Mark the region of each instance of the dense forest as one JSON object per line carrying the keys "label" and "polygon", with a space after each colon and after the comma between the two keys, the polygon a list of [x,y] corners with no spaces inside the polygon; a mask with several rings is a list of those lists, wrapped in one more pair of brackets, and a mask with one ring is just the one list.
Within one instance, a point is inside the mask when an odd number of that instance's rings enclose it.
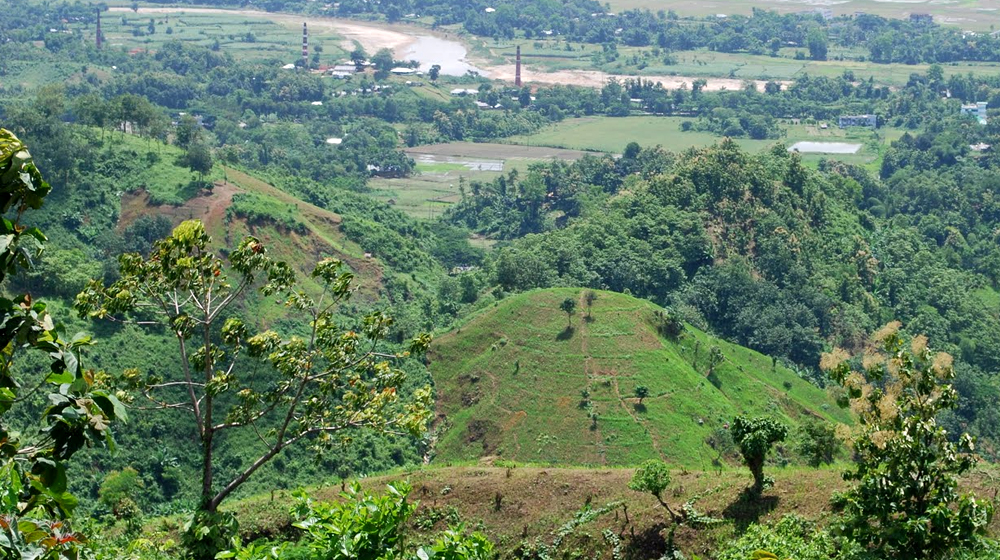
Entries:
{"label": "dense forest", "polygon": [[[1000,456],[1000,245],[998,125],[959,114],[962,103],[1000,104],[1000,78],[946,73],[939,63],[998,60],[1000,39],[923,21],[754,11],[753,17],[696,18],[638,9],[617,14],[590,0],[559,3],[343,2],[336,5],[269,0],[257,8],[399,21],[415,14],[483,38],[557,38],[601,45],[766,55],[792,46],[822,61],[834,50],[874,63],[935,63],[894,88],[849,73],[710,92],[702,79],[676,90],[642,78],[611,79],[600,88],[510,85],[475,75],[430,80],[473,90],[466,96],[428,95],[388,71],[405,64],[389,51],[349,53],[363,70],[342,85],[300,63],[295,69],[173,39],[140,52],[94,46],[78,30],[95,23],[95,5],[15,1],[1,8],[0,77],[44,68],[69,69],[58,79],[0,83],[0,183],[5,215],[0,241],[4,358],[0,374],[2,551],[9,558],[429,558],[483,560],[490,558],[770,558],[758,548],[796,559],[996,558],[995,483],[980,481]],[[502,532],[444,507],[453,486],[391,482],[388,491],[347,480],[402,469],[436,470],[437,439],[463,421],[461,412],[444,415],[440,402],[471,409],[483,392],[445,395],[431,335],[448,333],[451,352],[512,352],[517,383],[530,383],[529,355],[552,349],[476,331],[470,321],[491,321],[533,297],[559,304],[527,312],[558,318],[557,342],[578,337],[611,298],[607,291],[649,301],[635,316],[623,296],[616,314],[649,322],[642,335],[607,335],[622,345],[662,343],[664,360],[690,360],[690,375],[706,388],[765,359],[775,380],[766,391],[816,395],[803,409],[787,406],[795,430],[770,416],[694,417],[717,428],[699,443],[719,454],[705,464],[642,463],[621,485],[626,497],[562,510],[550,536],[516,522]],[[617,152],[531,163],[488,180],[461,181],[458,200],[437,218],[419,219],[373,195],[375,181],[416,177],[419,167],[404,148],[459,141],[508,141],[574,117],[684,118],[681,134],[713,134],[715,145],[672,152],[636,137]],[[904,131],[882,149],[879,127],[870,132],[878,160],[868,166],[830,158],[811,163],[782,143],[789,121],[831,121],[844,114],[878,114],[878,125]],[[603,387],[635,422],[676,421],[648,414],[647,399],[677,398],[641,384],[625,390],[606,373],[572,399],[601,455]],[[808,499],[830,505],[823,515],[765,518],[775,508],[794,508],[771,491],[779,465],[808,480],[838,468],[852,485]],[[724,491],[670,482],[708,467],[750,472],[728,504],[708,505]],[[494,514],[517,515],[501,489],[482,494]],[[458,437],[487,449],[485,424],[468,423]],[[516,480],[517,461],[489,458],[500,479]],[[552,460],[541,469],[572,465],[607,469],[608,462]],[[536,455],[561,444],[553,435],[535,434]],[[454,371],[457,386],[474,387],[481,371]],[[339,500],[316,487],[289,498],[290,490],[316,484],[341,487]],[[743,139],[771,141],[757,153],[739,146]],[[850,421],[831,421],[838,403]],[[573,531],[593,522],[598,536]]]}

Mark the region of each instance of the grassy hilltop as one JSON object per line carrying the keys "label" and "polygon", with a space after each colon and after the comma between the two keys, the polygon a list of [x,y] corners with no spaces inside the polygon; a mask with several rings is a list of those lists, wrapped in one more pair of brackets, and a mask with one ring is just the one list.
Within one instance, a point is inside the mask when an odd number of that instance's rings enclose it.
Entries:
{"label": "grassy hilltop", "polygon": [[[763,355],[713,337],[689,326],[674,340],[659,335],[656,326],[656,305],[622,294],[598,292],[589,317],[582,289],[549,289],[517,295],[503,301],[433,343],[429,357],[438,396],[437,463],[494,455],[519,461],[585,465],[631,465],[656,456],[674,464],[707,469],[720,454],[709,442],[724,449],[728,430],[724,427],[738,414],[774,416],[794,428],[812,417],[847,423],[849,416],[836,406],[829,395]],[[571,330],[559,304],[569,296],[578,302]],[[638,385],[648,387],[648,396],[639,403],[635,390]]]}

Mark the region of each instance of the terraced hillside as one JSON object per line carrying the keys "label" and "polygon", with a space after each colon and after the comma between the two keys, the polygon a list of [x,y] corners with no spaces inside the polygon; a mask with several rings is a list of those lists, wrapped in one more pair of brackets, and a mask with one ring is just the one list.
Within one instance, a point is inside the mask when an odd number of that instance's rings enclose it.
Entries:
{"label": "terraced hillside", "polygon": [[[689,326],[674,340],[658,334],[655,304],[624,295],[599,291],[589,314],[583,289],[550,289],[530,292],[506,299],[435,342],[429,356],[438,396],[438,463],[494,455],[521,461],[600,465],[629,465],[656,456],[675,464],[696,468],[711,468],[713,460],[726,460],[728,423],[739,413],[775,416],[793,428],[812,418],[849,423],[849,415],[837,407],[827,392],[810,384],[762,354],[722,341]],[[559,304],[572,297],[577,303],[571,329]],[[639,385],[649,389],[641,404],[635,393]]]}

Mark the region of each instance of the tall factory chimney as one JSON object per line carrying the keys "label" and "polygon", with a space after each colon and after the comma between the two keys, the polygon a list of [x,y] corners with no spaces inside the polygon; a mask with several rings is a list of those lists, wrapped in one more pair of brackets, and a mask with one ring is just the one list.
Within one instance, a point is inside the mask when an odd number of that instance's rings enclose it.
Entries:
{"label": "tall factory chimney", "polygon": [[521,47],[518,45],[516,49],[516,62],[515,83],[515,87],[522,87],[521,70]]}
{"label": "tall factory chimney", "polygon": [[308,69],[308,38],[307,25],[304,21],[303,26],[302,54],[303,64]]}
{"label": "tall factory chimney", "polygon": [[98,8],[97,11],[96,37],[96,48],[100,50],[103,45],[103,38],[101,25],[101,21],[100,8]]}

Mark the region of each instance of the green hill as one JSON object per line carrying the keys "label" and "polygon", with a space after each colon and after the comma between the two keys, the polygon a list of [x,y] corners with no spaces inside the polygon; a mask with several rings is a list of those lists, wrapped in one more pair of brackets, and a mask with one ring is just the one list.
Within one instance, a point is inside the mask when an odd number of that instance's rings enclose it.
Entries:
{"label": "green hill", "polygon": [[[774,416],[794,428],[811,418],[847,423],[849,417],[824,390],[810,384],[762,354],[720,340],[689,326],[676,340],[659,336],[656,321],[657,306],[630,296],[598,291],[589,320],[582,289],[549,289],[512,296],[435,341],[428,356],[438,395],[437,462],[461,461],[491,455],[522,461],[564,464],[630,465],[655,456],[678,465],[703,468],[733,452],[726,427],[738,413]],[[572,329],[567,329],[567,316],[558,306],[568,296],[578,301]],[[637,386],[647,386],[649,394],[640,404],[634,394]],[[713,352],[716,362],[709,376]]]}

